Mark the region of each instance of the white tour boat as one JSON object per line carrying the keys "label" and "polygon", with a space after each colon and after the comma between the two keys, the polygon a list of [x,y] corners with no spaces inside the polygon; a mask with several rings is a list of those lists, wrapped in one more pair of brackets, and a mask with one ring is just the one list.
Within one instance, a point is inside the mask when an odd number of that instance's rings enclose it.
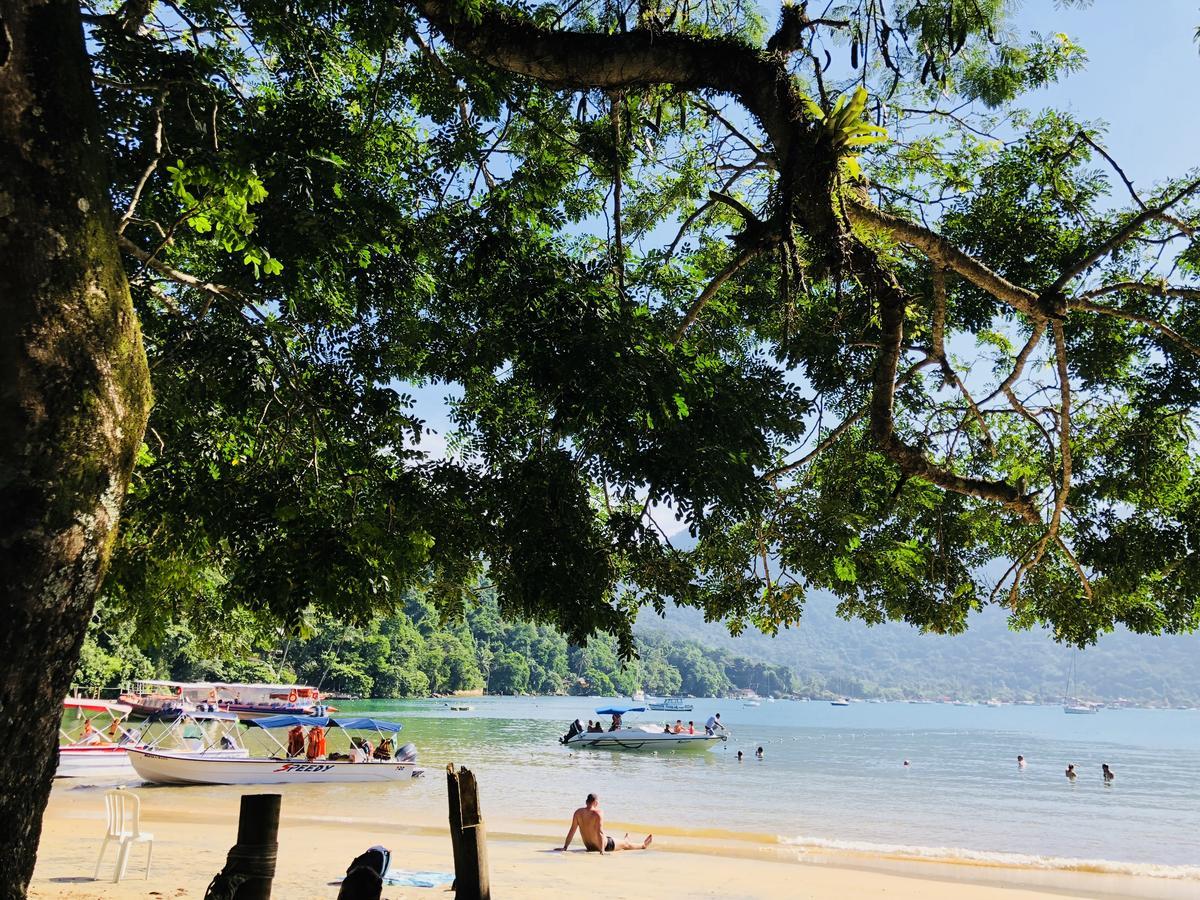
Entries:
{"label": "white tour boat", "polygon": [[694,733],[683,732],[675,733],[656,724],[625,724],[620,720],[625,714],[644,712],[647,707],[617,706],[596,709],[597,714],[613,716],[617,726],[616,730],[598,731],[577,730],[580,721],[573,722],[571,728],[559,741],[570,749],[593,749],[639,751],[643,750],[656,751],[706,750],[726,740],[726,734],[710,735],[701,731]]}
{"label": "white tour boat", "polygon": [[118,778],[135,776],[127,755],[129,736],[121,723],[132,711],[128,705],[99,699],[67,698],[64,702],[64,720],[60,727],[59,762],[55,773],[55,777]]}
{"label": "white tour boat", "polygon": [[[276,745],[278,752],[269,757],[252,757],[245,754],[235,758],[210,750],[183,753],[143,748],[130,749],[130,760],[137,773],[146,781],[159,784],[231,784],[236,785],[341,782],[392,782],[421,776],[424,771],[416,766],[416,750],[411,744],[401,747],[386,759],[377,757],[354,761],[351,754],[367,757],[362,751],[353,749],[348,753],[319,753],[310,758],[302,752],[289,755],[287,748],[271,735],[270,729],[309,729],[300,742],[302,747],[319,735],[319,748],[324,751],[326,729],[333,727],[346,734],[352,731],[374,732],[381,743],[400,731],[401,724],[365,718],[338,718],[282,715],[254,720],[244,724],[261,727]],[[352,748],[357,739],[350,738],[348,743]]]}

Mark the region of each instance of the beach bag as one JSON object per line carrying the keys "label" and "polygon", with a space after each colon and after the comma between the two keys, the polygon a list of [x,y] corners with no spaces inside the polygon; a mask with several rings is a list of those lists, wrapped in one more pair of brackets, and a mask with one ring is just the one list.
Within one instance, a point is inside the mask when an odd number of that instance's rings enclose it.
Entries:
{"label": "beach bag", "polygon": [[390,859],[390,851],[380,846],[374,846],[354,859],[347,870],[347,874],[341,885],[337,900],[380,900],[383,886],[383,877],[389,867]]}

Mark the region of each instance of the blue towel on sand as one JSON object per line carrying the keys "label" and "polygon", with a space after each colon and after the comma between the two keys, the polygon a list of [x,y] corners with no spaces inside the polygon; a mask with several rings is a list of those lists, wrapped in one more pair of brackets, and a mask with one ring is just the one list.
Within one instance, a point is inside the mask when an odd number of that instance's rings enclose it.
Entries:
{"label": "blue towel on sand", "polygon": [[410,871],[393,869],[389,869],[383,879],[384,885],[431,888],[450,883],[454,881],[454,874],[432,872]]}

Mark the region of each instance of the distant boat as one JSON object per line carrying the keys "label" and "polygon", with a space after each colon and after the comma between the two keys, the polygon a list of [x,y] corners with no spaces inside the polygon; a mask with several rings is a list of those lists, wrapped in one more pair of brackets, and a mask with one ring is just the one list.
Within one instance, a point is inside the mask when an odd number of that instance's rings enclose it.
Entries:
{"label": "distant boat", "polygon": [[1072,695],[1073,689],[1078,690],[1078,685],[1076,679],[1076,651],[1073,650],[1066,689],[1064,693],[1063,710],[1065,714],[1076,715],[1093,715],[1099,712],[1099,704],[1082,701]]}
{"label": "distant boat", "polygon": [[668,697],[649,704],[649,709],[659,711],[690,712],[695,708],[682,697]]}
{"label": "distant boat", "polygon": [[742,703],[744,707],[758,707],[762,704],[757,700],[748,700]]}
{"label": "distant boat", "polygon": [[849,700],[845,698],[830,701],[830,706],[847,707],[850,705]]}

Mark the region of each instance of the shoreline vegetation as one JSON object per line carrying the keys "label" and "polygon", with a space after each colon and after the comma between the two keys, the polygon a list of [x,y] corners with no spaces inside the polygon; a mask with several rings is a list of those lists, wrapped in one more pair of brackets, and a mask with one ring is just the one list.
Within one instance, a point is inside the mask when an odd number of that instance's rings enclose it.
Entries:
{"label": "shoreline vegetation", "polygon": [[[1172,899],[1186,897],[1195,887],[1194,877],[1158,877],[1100,869],[1084,860],[1071,868],[962,857],[918,858],[898,848],[889,852],[790,844],[772,835],[688,830],[613,817],[609,828],[616,833],[654,830],[654,852],[605,858],[582,852],[552,853],[566,820],[510,820],[488,816],[487,783],[481,787],[488,832],[492,884],[497,896],[519,896],[535,900],[566,895],[579,883],[601,878],[613,897],[656,895],[668,890],[682,896],[719,897],[734,883],[741,897],[794,897],[798,865],[806,897],[843,900],[848,897],[930,898],[934,900],[1034,900],[1065,895]],[[237,796],[206,797],[203,809],[196,809],[193,792],[141,789],[144,825],[155,834],[154,867],[147,882],[135,865],[121,884],[90,881],[98,841],[80,840],[80,835],[99,834],[103,826],[103,791],[57,783],[52,794],[30,896],[48,898],[134,898],[154,891],[164,896],[201,896],[233,840],[237,815]],[[405,808],[402,825],[393,817],[320,815],[306,810],[299,795],[284,795],[275,895],[293,898],[333,896],[331,881],[340,876],[351,859],[376,842],[392,849],[394,868],[414,871],[453,872],[447,824],[432,812]],[[443,896],[444,887],[392,889],[392,895],[408,897]],[[706,866],[691,865],[694,855],[706,856]]]}
{"label": "shoreline vegetation", "polygon": [[[83,694],[105,694],[137,678],[162,678],[185,681],[296,682],[316,685],[327,695],[345,698],[398,699],[481,694],[631,696],[640,690],[648,696],[762,697],[948,702],[1060,703],[1064,697],[1044,685],[1059,683],[1056,672],[1043,672],[1029,686],[979,678],[961,665],[955,678],[921,678],[911,673],[911,658],[899,669],[877,648],[872,648],[872,681],[836,671],[802,670],[760,657],[761,641],[748,641],[749,654],[735,652],[717,640],[706,640],[700,626],[685,619],[649,623],[635,636],[639,659],[623,663],[614,637],[599,633],[584,647],[573,646],[555,626],[504,621],[494,591],[487,588],[459,621],[445,620],[432,603],[419,596],[410,597],[402,608],[362,626],[348,626],[326,616],[313,616],[299,638],[281,637],[276,627],[237,613],[206,622],[177,621],[151,634],[139,634],[118,606],[99,605],[83,647],[73,689]],[[1092,683],[1080,688],[1080,698],[1109,706],[1188,707],[1200,705],[1200,690],[1174,682],[1170,699],[1159,697],[1163,682],[1147,669],[1117,680],[1111,667],[1104,669],[1107,681],[1129,690],[1129,697],[1113,694]],[[828,633],[828,614],[814,612],[819,633]],[[1151,687],[1137,691],[1139,679]]]}

